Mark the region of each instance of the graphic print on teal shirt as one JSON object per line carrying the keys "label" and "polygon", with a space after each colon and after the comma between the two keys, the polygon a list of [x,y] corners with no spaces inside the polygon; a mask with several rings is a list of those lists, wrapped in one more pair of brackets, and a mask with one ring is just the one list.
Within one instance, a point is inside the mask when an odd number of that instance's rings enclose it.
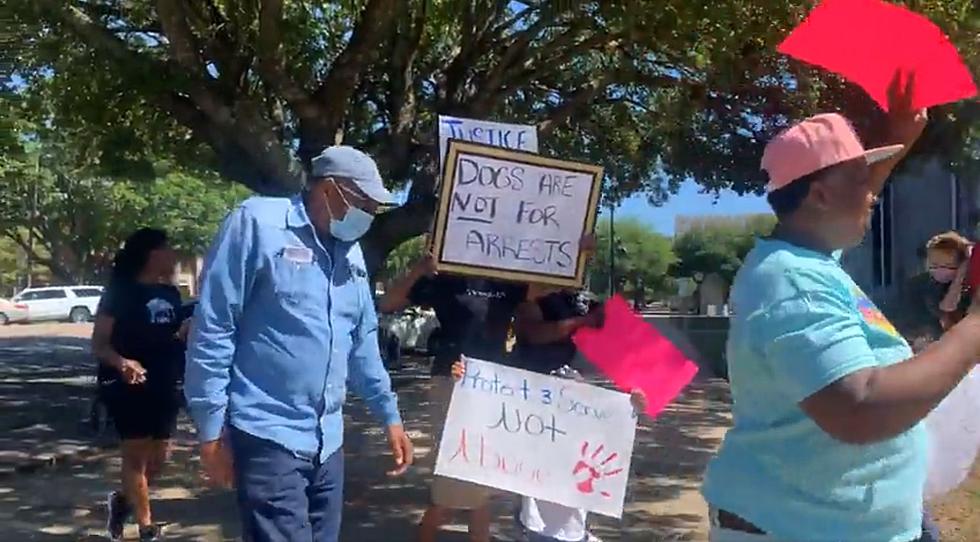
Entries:
{"label": "graphic print on teal shirt", "polygon": [[855,285],[851,292],[856,301],[856,306],[865,321],[868,325],[901,340],[902,336],[894,326],[860,288]]}

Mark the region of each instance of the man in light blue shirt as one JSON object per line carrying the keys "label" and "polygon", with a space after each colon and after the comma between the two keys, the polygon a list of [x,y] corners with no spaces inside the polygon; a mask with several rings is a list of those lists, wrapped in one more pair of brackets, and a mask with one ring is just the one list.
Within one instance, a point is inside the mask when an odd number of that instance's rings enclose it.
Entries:
{"label": "man in light blue shirt", "polygon": [[922,530],[927,437],[921,421],[980,360],[980,316],[970,316],[929,349],[915,356],[905,341],[838,263],[840,250],[856,245],[864,237],[877,198],[892,168],[916,139],[925,125],[925,112],[911,111],[907,96],[894,96],[890,114],[890,137],[899,144],[865,151],[850,124],[838,114],[815,115],[778,135],[766,146],[762,167],[769,174],[768,199],[779,220],[771,239],[759,240],[736,277],[731,294],[732,316],[727,353],[733,401],[734,425],[706,473],[703,492],[711,508],[711,542],[891,542],[932,541]]}
{"label": "man in light blue shirt", "polygon": [[343,498],[343,406],[348,385],[365,400],[374,415],[385,425],[397,468],[390,474],[400,474],[412,463],[412,445],[404,431],[389,378],[380,358],[377,336],[378,323],[363,257],[357,241],[368,229],[379,204],[391,202],[373,159],[350,147],[329,147],[313,160],[310,183],[303,195],[292,198],[251,197],[227,218],[207,259],[199,305],[188,349],[185,388],[190,413],[198,429],[204,470],[215,484],[236,486],[246,541],[338,540]]}

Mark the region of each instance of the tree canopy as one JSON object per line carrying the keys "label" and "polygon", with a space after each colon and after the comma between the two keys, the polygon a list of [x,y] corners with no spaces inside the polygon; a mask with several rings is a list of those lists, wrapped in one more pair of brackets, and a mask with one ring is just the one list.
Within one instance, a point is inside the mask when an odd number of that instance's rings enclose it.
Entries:
{"label": "tree canopy", "polygon": [[671,271],[675,277],[693,277],[696,273],[707,274],[713,272],[718,273],[730,283],[741,266],[746,255],[751,249],[756,238],[771,233],[776,221],[775,216],[766,214],[735,217],[708,217],[687,221],[684,231],[678,232],[674,239],[673,250],[677,260]]}
{"label": "tree canopy", "polygon": [[[710,190],[729,186],[742,193],[761,186],[758,161],[763,141],[791,120],[819,110],[843,109],[863,117],[872,107],[859,90],[775,54],[775,46],[805,14],[812,1],[720,0],[712,3],[677,0],[642,1],[360,0],[327,3],[274,0],[86,0],[8,0],[5,5],[18,49],[7,87],[45,121],[85,131],[112,173],[139,171],[149,175],[161,157],[190,168],[206,168],[263,193],[288,192],[300,186],[308,159],[326,145],[342,141],[372,151],[392,187],[410,187],[406,204],[378,219],[364,244],[369,265],[376,267],[391,247],[427,229],[434,202],[432,191],[437,169],[435,115],[446,114],[536,124],[542,134],[542,152],[605,165],[609,199],[642,193],[659,203],[688,178]],[[921,147],[943,153],[951,164],[964,168],[980,160],[976,148],[965,143],[977,134],[978,105],[962,104],[941,109]],[[919,0],[914,7],[942,25],[976,71],[980,63],[980,20],[972,0]]]}
{"label": "tree canopy", "polygon": [[210,242],[221,220],[248,192],[243,186],[221,181],[215,174],[193,174],[162,163],[151,164],[159,176],[148,179],[122,179],[109,174],[98,149],[93,147],[82,132],[29,123],[16,118],[9,110],[0,115],[15,131],[0,160],[0,236],[15,245],[36,263],[47,268],[55,280],[69,283],[99,280],[109,267],[113,255],[127,236],[140,226],[154,226],[167,230],[173,247],[197,255],[202,254]]}
{"label": "tree canopy", "polygon": [[[624,291],[635,298],[645,298],[666,293],[673,288],[673,283],[667,272],[676,260],[669,238],[654,231],[650,226],[635,218],[616,219],[614,224],[615,232],[615,267],[617,290]],[[601,219],[596,227],[597,249],[590,266],[590,276],[591,288],[597,292],[608,292],[610,265],[610,232],[608,219]]]}

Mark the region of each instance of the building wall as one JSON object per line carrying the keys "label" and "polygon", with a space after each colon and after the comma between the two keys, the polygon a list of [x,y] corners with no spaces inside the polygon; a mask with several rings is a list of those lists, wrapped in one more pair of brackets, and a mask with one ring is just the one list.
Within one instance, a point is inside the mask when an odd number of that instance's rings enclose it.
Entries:
{"label": "building wall", "polygon": [[184,296],[188,298],[196,298],[199,294],[199,280],[200,274],[203,268],[203,258],[199,256],[189,255],[182,255],[178,261],[177,269],[175,277],[175,281]]}

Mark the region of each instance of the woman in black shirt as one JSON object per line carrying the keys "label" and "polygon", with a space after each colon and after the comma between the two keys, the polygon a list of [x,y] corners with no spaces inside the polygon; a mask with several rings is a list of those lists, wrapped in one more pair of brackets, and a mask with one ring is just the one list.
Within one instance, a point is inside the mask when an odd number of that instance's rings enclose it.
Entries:
{"label": "woman in black shirt", "polygon": [[182,317],[180,293],[172,283],[176,265],[176,255],[169,245],[166,233],[156,229],[140,229],[127,239],[114,261],[111,280],[98,308],[92,340],[95,354],[100,361],[99,386],[122,442],[122,491],[110,493],[108,529],[111,540],[121,540],[126,520],[132,512],[138,522],[141,542],[159,538],[159,528],[153,524],[150,511],[148,486],[159,472],[166,458],[180,403],[178,385],[182,368],[187,327]]}

